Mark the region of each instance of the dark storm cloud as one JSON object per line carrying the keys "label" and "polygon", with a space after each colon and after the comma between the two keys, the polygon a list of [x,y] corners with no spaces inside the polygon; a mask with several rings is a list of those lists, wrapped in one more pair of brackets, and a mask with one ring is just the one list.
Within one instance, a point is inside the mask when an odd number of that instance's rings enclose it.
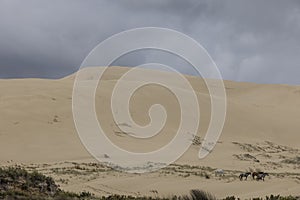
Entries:
{"label": "dark storm cloud", "polygon": [[[0,0],[0,77],[45,77],[54,78],[61,77],[76,71],[84,58],[94,46],[111,35],[131,28],[147,26],[157,26],[175,29],[189,35],[203,45],[208,51],[219,67],[224,79],[243,81],[251,81],[267,83],[282,83],[299,84],[300,65],[300,6],[299,1],[285,1],[273,0],[261,1],[231,0],[227,1],[195,0],[118,0],[114,1],[104,0],[51,0]],[[158,62],[177,66],[187,64],[175,58],[171,59],[170,55],[161,55],[157,52],[146,51],[121,57],[115,64],[124,65],[134,65],[146,62]],[[186,73],[192,73],[185,67],[182,71]]]}

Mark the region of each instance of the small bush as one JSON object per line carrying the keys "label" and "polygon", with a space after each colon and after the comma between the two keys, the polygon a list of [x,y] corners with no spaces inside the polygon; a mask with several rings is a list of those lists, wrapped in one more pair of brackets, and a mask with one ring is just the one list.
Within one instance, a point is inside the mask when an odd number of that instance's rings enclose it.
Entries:
{"label": "small bush", "polygon": [[201,190],[191,190],[190,192],[190,196],[183,196],[183,199],[186,200],[216,200],[216,198],[211,194],[207,192],[205,192]]}

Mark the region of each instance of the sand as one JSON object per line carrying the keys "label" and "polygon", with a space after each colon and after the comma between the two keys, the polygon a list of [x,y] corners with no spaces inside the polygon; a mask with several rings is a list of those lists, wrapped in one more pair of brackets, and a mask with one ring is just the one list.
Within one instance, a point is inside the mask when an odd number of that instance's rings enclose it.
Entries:
{"label": "sand", "polygon": [[[161,196],[167,197],[172,194],[185,194],[191,189],[202,189],[212,193],[219,197],[234,195],[244,198],[263,196],[271,194],[294,195],[300,195],[300,163],[299,159],[300,145],[300,86],[243,83],[224,81],[227,95],[227,115],[224,128],[219,141],[212,153],[202,161],[198,159],[199,144],[192,145],[186,153],[172,165],[157,172],[142,174],[130,174],[113,170],[104,166],[93,158],[81,143],[75,128],[72,112],[72,92],[75,75],[71,75],[62,79],[57,80],[35,79],[12,79],[0,80],[0,165],[4,166],[17,164],[29,169],[36,169],[55,178],[64,189],[77,192],[84,190],[93,192],[98,195],[121,194]],[[149,123],[148,108],[154,103],[159,103],[165,106],[168,116],[166,125],[158,135],[148,140],[134,139],[121,131],[114,122],[110,109],[110,95],[116,81],[129,68],[119,67],[112,67],[101,81],[96,93],[96,107],[99,120],[108,137],[116,144],[130,151],[141,152],[154,150],[163,146],[173,137],[180,120],[180,113],[176,99],[168,90],[157,86],[148,86],[143,88],[133,96],[130,108],[133,118],[138,124],[143,125]],[[200,127],[197,133],[201,140],[206,132],[210,117],[210,98],[204,82],[201,78],[187,76],[197,94],[201,111],[201,118]],[[240,181],[238,177],[240,173],[253,170],[267,171],[271,175],[264,181],[256,181],[249,177],[247,181]],[[219,168],[225,171],[224,177],[215,176],[214,170]],[[150,73],[169,73],[153,71]]]}

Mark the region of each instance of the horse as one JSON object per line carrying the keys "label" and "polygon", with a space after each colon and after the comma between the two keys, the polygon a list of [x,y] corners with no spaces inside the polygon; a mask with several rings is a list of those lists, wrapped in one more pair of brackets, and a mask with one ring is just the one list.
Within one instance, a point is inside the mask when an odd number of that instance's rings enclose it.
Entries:
{"label": "horse", "polygon": [[269,174],[267,173],[260,173],[262,174],[258,174],[258,176],[256,178],[257,181],[261,180],[264,181],[265,176],[269,176]]}
{"label": "horse", "polygon": [[264,181],[265,176],[269,176],[269,174],[264,172],[253,172],[252,174],[252,178],[258,180],[263,180]]}
{"label": "horse", "polygon": [[244,176],[246,181],[247,179],[247,178],[250,174],[251,176],[251,172],[247,172],[245,173],[241,173],[239,176],[239,177],[242,182],[243,178]]}
{"label": "horse", "polygon": [[257,177],[262,174],[264,174],[264,172],[253,172],[252,175],[253,181],[255,178],[256,177]]}
{"label": "horse", "polygon": [[224,176],[224,170],[222,169],[219,169],[215,170],[215,176]]}

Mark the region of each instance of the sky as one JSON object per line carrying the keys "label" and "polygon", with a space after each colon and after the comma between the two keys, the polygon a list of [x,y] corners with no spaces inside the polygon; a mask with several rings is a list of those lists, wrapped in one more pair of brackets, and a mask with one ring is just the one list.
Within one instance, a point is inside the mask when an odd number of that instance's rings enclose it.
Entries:
{"label": "sky", "polygon": [[[223,78],[227,80],[242,81],[262,83],[300,84],[300,1],[294,0],[229,0],[225,1],[213,0],[92,0],[0,0],[0,78],[22,78],[26,77],[49,78],[60,78],[77,71],[86,56],[99,43],[112,35],[129,29],[141,27],[161,27],[173,29],[181,32],[191,37],[201,44],[208,52],[219,68]],[[134,66],[150,62],[156,62],[169,65],[176,65],[181,67],[183,73],[194,74],[191,66],[170,54],[153,50],[144,50],[128,54],[115,61],[114,65]]]}

